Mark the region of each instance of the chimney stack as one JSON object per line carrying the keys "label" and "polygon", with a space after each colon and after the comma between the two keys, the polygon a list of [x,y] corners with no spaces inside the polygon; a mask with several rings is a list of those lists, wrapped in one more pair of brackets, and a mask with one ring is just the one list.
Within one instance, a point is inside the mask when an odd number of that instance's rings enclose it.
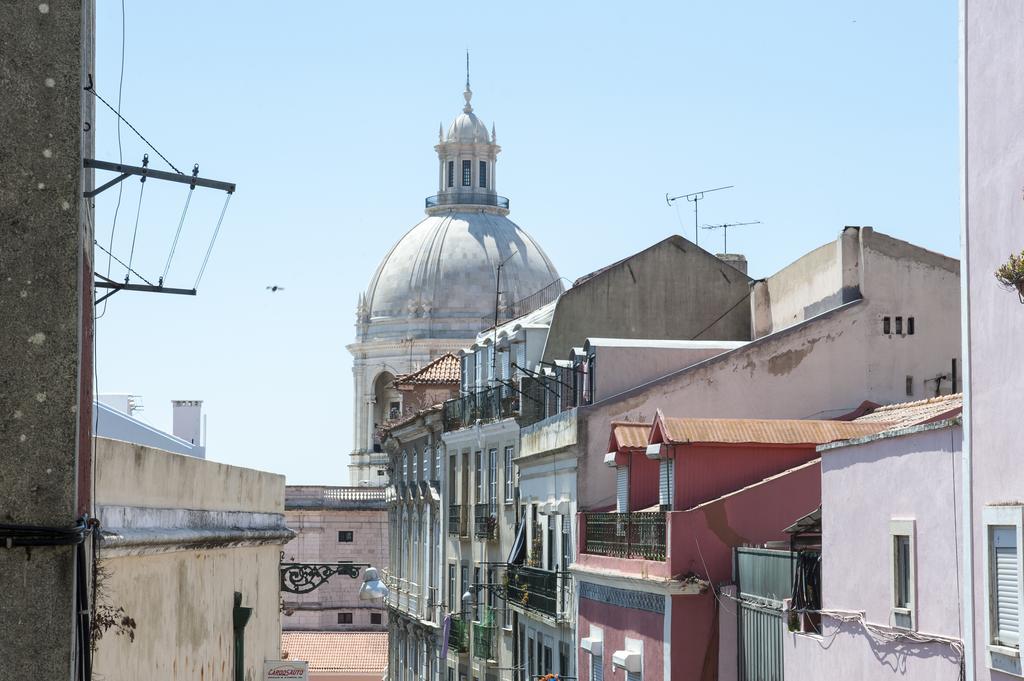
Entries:
{"label": "chimney stack", "polygon": [[173,425],[172,429],[173,435],[198,447],[202,446],[201,437],[201,422],[202,400],[172,400],[173,416]]}
{"label": "chimney stack", "polygon": [[747,275],[747,260],[743,254],[716,254],[717,258],[743,273]]}

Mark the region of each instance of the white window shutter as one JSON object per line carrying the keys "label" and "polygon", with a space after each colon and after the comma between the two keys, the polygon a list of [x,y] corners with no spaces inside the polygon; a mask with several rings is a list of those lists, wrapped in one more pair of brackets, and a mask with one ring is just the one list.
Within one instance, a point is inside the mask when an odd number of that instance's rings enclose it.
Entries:
{"label": "white window shutter", "polygon": [[616,497],[617,503],[617,512],[621,513],[625,513],[629,511],[628,499],[629,479],[629,468],[626,466],[620,466],[616,468],[616,485],[617,493]]}
{"label": "white window shutter", "polygon": [[1020,568],[1017,549],[1016,526],[998,526],[992,528],[992,569],[995,586],[994,600],[996,607],[995,623],[997,642],[1003,645],[1017,647],[1019,640],[1019,582]]}
{"label": "white window shutter", "polygon": [[659,505],[671,511],[673,500],[674,476],[673,464],[675,462],[671,459],[661,459],[659,462]]}

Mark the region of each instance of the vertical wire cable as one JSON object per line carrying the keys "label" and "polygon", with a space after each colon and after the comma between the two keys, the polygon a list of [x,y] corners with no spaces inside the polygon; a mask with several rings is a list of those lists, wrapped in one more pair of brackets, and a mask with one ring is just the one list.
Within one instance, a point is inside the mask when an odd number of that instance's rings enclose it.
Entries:
{"label": "vertical wire cable", "polygon": [[130,275],[133,258],[142,203],[145,185],[145,177],[144,175],[140,183],[140,192],[132,239],[130,254],[127,267],[128,270],[125,275],[125,282],[128,282]]}
{"label": "vertical wire cable", "polygon": [[161,285],[167,276],[183,226],[190,202],[192,196],[194,192],[194,187],[190,187],[188,195],[181,215],[177,229],[163,273],[159,280]]}
{"label": "vertical wire cable", "polygon": [[193,288],[197,289],[200,282],[203,276],[208,262],[221,227],[229,202],[233,194],[230,191],[227,195],[210,243],[194,285]]}
{"label": "vertical wire cable", "polygon": [[[120,71],[117,106],[117,123],[116,128],[117,134],[119,163],[123,163],[123,156],[121,132],[121,119],[120,114],[122,98],[124,71],[125,41],[125,1],[121,1],[121,25],[122,29]],[[118,196],[113,217],[108,247],[108,254],[113,252],[113,242],[116,231],[117,220],[123,192],[123,182],[118,182]],[[109,279],[112,262],[112,257],[108,255],[106,278]],[[102,310],[96,319],[102,318],[105,314],[108,301],[104,300]]]}

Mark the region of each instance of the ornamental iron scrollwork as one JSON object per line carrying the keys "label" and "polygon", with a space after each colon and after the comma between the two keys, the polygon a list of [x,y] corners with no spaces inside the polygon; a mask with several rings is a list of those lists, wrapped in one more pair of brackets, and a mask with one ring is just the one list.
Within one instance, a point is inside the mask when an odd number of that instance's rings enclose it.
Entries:
{"label": "ornamental iron scrollwork", "polygon": [[296,594],[306,594],[318,588],[328,581],[333,575],[346,575],[354,579],[358,579],[361,569],[371,567],[367,564],[342,562],[335,564],[287,563],[281,563],[281,591]]}

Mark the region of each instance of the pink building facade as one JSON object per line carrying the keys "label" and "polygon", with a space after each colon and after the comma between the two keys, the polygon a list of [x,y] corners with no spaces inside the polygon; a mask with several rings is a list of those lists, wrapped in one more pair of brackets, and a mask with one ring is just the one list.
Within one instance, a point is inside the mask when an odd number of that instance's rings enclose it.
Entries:
{"label": "pink building facade", "polygon": [[[572,569],[578,585],[579,678],[612,678],[613,673],[641,674],[643,679],[706,679],[717,675],[719,639],[717,621],[722,606],[713,586],[732,579],[732,547],[784,540],[783,527],[820,504],[820,470],[815,447],[823,442],[877,432],[885,426],[845,422],[730,419],[670,419],[657,414],[652,426],[619,423],[612,429],[612,448],[605,460],[617,470],[617,513],[590,512],[580,514],[580,550]],[[657,499],[650,500],[651,460],[658,472]],[[642,454],[638,451],[643,432],[648,436]]]}
{"label": "pink building facade", "polygon": [[[954,500],[959,497],[962,430],[958,416],[820,447],[822,508],[821,513],[820,619],[804,620],[804,627],[791,627],[782,619],[783,636],[782,657],[786,681],[889,679],[913,680],[957,679],[962,657],[959,595],[960,513]],[[905,559],[899,554],[901,545],[906,547]]]}

